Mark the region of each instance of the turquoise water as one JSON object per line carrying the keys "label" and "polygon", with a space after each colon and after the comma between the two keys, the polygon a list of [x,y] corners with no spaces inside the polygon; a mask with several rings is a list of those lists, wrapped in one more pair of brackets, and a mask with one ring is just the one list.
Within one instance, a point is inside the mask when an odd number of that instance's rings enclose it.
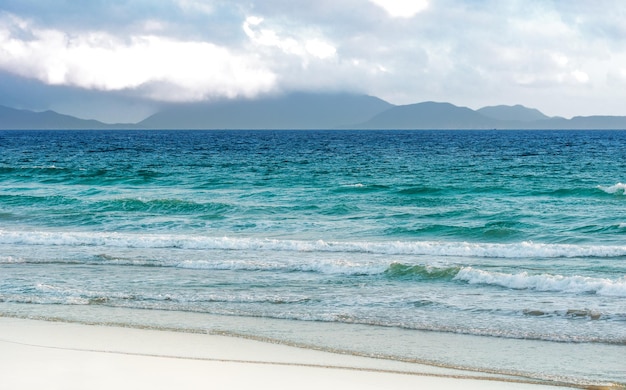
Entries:
{"label": "turquoise water", "polygon": [[626,382],[626,262],[626,131],[48,131],[2,131],[0,137],[0,314],[108,323],[226,331],[327,348],[486,370],[521,373],[533,377],[580,383]]}

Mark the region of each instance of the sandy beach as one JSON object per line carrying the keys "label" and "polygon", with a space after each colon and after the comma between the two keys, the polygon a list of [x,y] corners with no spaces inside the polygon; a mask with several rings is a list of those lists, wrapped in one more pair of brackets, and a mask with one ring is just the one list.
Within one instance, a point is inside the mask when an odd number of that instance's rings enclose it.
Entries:
{"label": "sandy beach", "polygon": [[371,358],[337,354],[226,336],[90,325],[11,318],[0,318],[0,388],[7,389],[147,389],[248,389],[252,388],[283,389],[310,389],[331,388],[354,389],[520,389],[537,390],[561,387],[521,382],[522,378],[508,377]]}

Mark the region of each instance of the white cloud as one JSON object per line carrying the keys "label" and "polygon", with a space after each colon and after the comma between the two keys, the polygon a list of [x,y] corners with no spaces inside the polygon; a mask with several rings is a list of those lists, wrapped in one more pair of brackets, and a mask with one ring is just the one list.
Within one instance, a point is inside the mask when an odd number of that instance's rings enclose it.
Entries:
{"label": "white cloud", "polygon": [[411,18],[417,14],[427,9],[429,5],[428,0],[370,0],[370,2],[384,9],[391,17],[400,18]]}
{"label": "white cloud", "polygon": [[336,48],[328,43],[318,39],[313,39],[305,41],[305,48],[308,53],[320,59],[325,59],[333,57],[336,53]]}
{"label": "white cloud", "polygon": [[141,27],[143,31],[155,33],[158,32],[164,32],[167,27],[166,23],[163,22],[158,20],[150,19],[148,20],[142,22],[144,23],[141,23]]}
{"label": "white cloud", "polygon": [[317,37],[309,38],[303,36],[316,35],[315,33],[307,32],[293,31],[289,34],[284,34],[269,28],[262,28],[263,18],[255,16],[248,16],[243,24],[243,30],[253,43],[260,46],[273,47],[280,49],[283,53],[300,57],[307,63],[308,57],[312,57],[323,60],[335,56],[336,52],[336,48],[331,44],[325,40]]}
{"label": "white cloud", "polygon": [[552,59],[556,65],[557,64],[560,67],[566,67],[569,62],[569,61],[568,57],[561,53],[553,53],[552,55]]}
{"label": "white cloud", "polygon": [[588,82],[589,82],[589,76],[586,72],[579,70],[575,70],[571,72],[571,74],[578,83],[584,84]]}
{"label": "white cloud", "polygon": [[262,23],[264,19],[256,16],[247,17],[243,25],[243,29],[247,36],[255,43],[259,45],[279,48],[282,52],[290,54],[303,55],[305,51],[298,41],[293,38],[289,37],[284,38],[279,36],[276,31],[265,28],[256,28]]}
{"label": "white cloud", "polygon": [[[259,65],[254,56],[244,55],[211,43],[195,41],[182,41],[154,35],[134,36],[122,39],[105,32],[89,32],[73,36],[57,30],[33,28],[28,22],[15,18],[8,18],[15,22],[11,26],[5,17],[4,23],[0,24],[0,68],[24,77],[35,78],[52,85],[67,85],[90,89],[107,90],[144,89],[150,98],[167,101],[199,100],[214,97],[252,96],[270,90],[275,86],[276,76],[272,71]],[[17,28],[28,34],[13,34]]]}

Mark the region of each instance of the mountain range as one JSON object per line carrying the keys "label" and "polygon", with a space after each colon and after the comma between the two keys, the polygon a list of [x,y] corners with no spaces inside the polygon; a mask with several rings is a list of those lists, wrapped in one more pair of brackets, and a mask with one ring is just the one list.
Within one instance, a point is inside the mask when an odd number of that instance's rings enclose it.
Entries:
{"label": "mountain range", "polygon": [[474,110],[448,103],[428,102],[404,105],[393,105],[381,99],[371,96],[339,93],[293,93],[288,95],[272,96],[261,99],[231,100],[207,103],[171,104],[138,123],[112,124],[91,120],[85,120],[51,111],[37,112],[0,106],[0,129],[626,129],[626,116],[579,116],[569,119],[558,117],[549,117],[537,110],[519,105],[511,106],[492,106]]}
{"label": "mountain range", "polygon": [[35,112],[28,110],[15,109],[4,106],[0,106],[0,129],[71,129],[91,129],[114,128],[120,125],[107,124],[94,120],[86,120],[67,115],[60,114],[53,111]]}

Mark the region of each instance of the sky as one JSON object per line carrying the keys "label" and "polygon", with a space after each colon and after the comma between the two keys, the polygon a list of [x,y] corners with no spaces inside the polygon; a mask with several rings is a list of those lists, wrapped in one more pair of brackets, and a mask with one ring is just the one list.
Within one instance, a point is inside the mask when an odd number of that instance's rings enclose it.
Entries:
{"label": "sky", "polygon": [[626,115],[626,0],[253,0],[241,1],[195,0],[0,0],[0,105],[37,110],[52,109],[62,113],[109,122],[137,122],[166,104],[260,97],[296,91],[357,93],[376,96],[394,104],[408,104],[426,101],[447,102],[476,109],[491,105],[525,105],[551,116],[602,115]]}

